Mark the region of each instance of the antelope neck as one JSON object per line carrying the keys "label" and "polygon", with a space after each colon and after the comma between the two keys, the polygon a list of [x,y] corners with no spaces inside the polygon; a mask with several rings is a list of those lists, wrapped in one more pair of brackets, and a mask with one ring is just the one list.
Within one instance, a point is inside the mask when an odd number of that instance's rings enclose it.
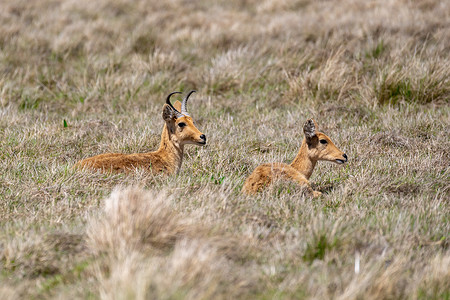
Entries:
{"label": "antelope neck", "polygon": [[178,172],[181,166],[183,157],[184,149],[184,145],[180,145],[177,141],[173,139],[173,135],[170,134],[166,124],[165,123],[161,136],[161,141],[159,149],[156,152],[165,162],[171,172]]}
{"label": "antelope neck", "polygon": [[317,160],[311,159],[308,154],[308,146],[306,142],[306,139],[303,139],[302,144],[299,151],[297,155],[291,164],[291,166],[297,170],[301,173],[308,179],[309,179],[313,172],[315,166],[317,162]]}

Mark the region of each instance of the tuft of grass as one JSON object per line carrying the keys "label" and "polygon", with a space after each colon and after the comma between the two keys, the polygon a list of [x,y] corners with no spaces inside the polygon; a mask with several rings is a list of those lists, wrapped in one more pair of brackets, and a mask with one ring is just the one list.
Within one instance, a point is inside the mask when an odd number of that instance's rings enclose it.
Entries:
{"label": "tuft of grass", "polygon": [[371,58],[376,59],[380,58],[382,54],[386,51],[386,46],[383,40],[380,40],[377,44],[376,46],[366,53],[366,58]]}
{"label": "tuft of grass", "polygon": [[[93,250],[98,259],[98,270],[97,279],[101,285],[100,293],[108,297],[119,295],[136,298],[139,294],[154,298],[167,297],[175,298],[180,297],[214,297],[223,293],[238,295],[251,295],[252,289],[242,288],[257,284],[252,281],[253,274],[243,272],[240,261],[245,259],[246,246],[240,246],[234,237],[229,237],[178,215],[170,208],[165,194],[154,194],[138,188],[129,188],[122,190],[117,188],[105,202],[104,216],[92,218],[88,230],[88,247]],[[102,261],[101,257],[108,258]]]}
{"label": "tuft of grass", "polygon": [[396,104],[404,102],[409,103],[418,103],[422,104],[433,103],[448,103],[448,98],[450,94],[450,86],[448,81],[449,69],[445,66],[436,66],[432,65],[428,70],[424,70],[427,74],[416,74],[418,66],[406,67],[402,67],[396,70],[390,70],[390,73],[383,73],[382,78],[376,85],[374,89],[376,99],[381,104]]}
{"label": "tuft of grass", "polygon": [[[449,173],[450,145],[448,1],[313,1],[307,0],[221,1],[56,1],[23,1],[2,0],[0,6],[0,294],[6,299],[28,298],[45,299],[111,298],[256,299],[430,299],[449,298]],[[71,169],[77,160],[105,152],[137,153],[157,149],[163,124],[161,110],[167,93],[197,89],[189,102],[189,111],[208,140],[206,148],[187,145],[180,174],[168,177],[148,174],[141,170],[128,174],[105,174]],[[280,180],[253,198],[241,194],[242,184],[256,166],[265,162],[292,162],[303,138],[302,124],[311,117],[350,159],[344,167],[319,161],[310,182],[324,194],[318,199],[308,198],[297,184]],[[359,273],[354,273],[357,259],[360,265]]]}
{"label": "tuft of grass", "polygon": [[325,253],[329,250],[333,248],[336,243],[336,241],[330,242],[327,237],[326,235],[320,235],[317,239],[310,244],[310,243],[307,244],[307,248],[304,255],[302,257],[304,261],[311,263],[315,260],[317,259],[321,260],[325,257]]}

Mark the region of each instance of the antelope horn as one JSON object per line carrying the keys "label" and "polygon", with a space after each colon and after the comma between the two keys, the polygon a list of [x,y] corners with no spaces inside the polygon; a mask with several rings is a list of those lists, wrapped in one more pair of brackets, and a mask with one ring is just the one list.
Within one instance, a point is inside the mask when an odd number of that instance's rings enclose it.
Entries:
{"label": "antelope horn", "polygon": [[197,91],[194,90],[190,91],[184,99],[183,98],[181,109],[181,113],[187,115],[188,115],[187,109],[186,106],[188,99],[192,93],[196,92]]}
{"label": "antelope horn", "polygon": [[177,114],[179,116],[182,114],[171,104],[170,99],[173,94],[181,94],[181,92],[173,92],[169,94],[166,99],[166,104],[168,104]]}

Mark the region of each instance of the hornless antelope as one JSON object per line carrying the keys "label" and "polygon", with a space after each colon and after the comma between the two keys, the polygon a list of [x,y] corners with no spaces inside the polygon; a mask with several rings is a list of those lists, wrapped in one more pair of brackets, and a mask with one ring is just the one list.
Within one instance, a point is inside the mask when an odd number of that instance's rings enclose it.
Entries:
{"label": "hornless antelope", "polygon": [[305,137],[302,142],[299,152],[293,161],[290,165],[282,163],[269,163],[258,166],[246,180],[243,187],[243,192],[249,194],[254,194],[266,186],[272,183],[275,179],[282,178],[294,181],[307,188],[307,191],[314,197],[320,196],[322,192],[314,191],[311,186],[308,180],[312,174],[317,161],[322,160],[334,162],[340,164],[346,163],[348,159],[346,154],[336,147],[329,137],[322,133],[317,131],[318,126],[312,118],[306,121],[303,127]]}
{"label": "hornless antelope", "polygon": [[193,120],[188,114],[186,106],[189,97],[194,91],[190,91],[181,103],[177,100],[173,107],[170,101],[170,97],[174,94],[182,94],[179,92],[174,92],[168,95],[162,111],[162,117],[165,123],[161,136],[160,148],[156,152],[127,154],[117,153],[107,153],[84,159],[75,164],[76,169],[86,167],[96,169],[103,171],[129,172],[137,168],[144,168],[154,173],[161,172],[165,172],[171,174],[179,171],[182,163],[184,149],[184,145],[189,144],[202,145],[206,145],[206,136],[195,127]]}

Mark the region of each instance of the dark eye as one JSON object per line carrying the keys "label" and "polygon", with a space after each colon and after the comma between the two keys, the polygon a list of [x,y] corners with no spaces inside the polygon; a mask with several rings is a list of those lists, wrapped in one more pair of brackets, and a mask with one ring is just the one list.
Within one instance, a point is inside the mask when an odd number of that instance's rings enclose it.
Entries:
{"label": "dark eye", "polygon": [[322,144],[327,144],[327,140],[323,139],[322,138],[319,142]]}
{"label": "dark eye", "polygon": [[186,126],[186,123],[183,122],[179,122],[181,123],[178,123],[178,125],[181,129],[182,128]]}

